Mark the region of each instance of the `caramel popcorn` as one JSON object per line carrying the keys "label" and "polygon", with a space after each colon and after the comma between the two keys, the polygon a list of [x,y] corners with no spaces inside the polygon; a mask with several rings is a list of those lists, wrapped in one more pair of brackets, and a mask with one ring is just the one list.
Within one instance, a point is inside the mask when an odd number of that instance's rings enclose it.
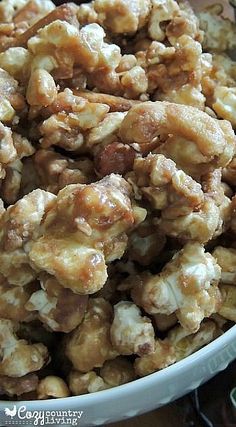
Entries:
{"label": "caramel popcorn", "polygon": [[112,345],[110,337],[110,331],[112,320],[112,307],[108,302],[101,298],[91,298],[89,301],[88,308],[82,323],[72,334],[67,340],[66,345],[66,354],[72,363],[74,368],[82,372],[88,372],[94,368],[102,367],[106,360],[113,359],[119,354]]}
{"label": "caramel popcorn", "polygon": [[114,306],[114,319],[111,328],[111,340],[115,349],[117,350],[119,354],[124,355],[136,354],[141,355],[152,353],[154,350],[154,331],[150,319],[146,317],[141,317],[141,312],[137,306],[131,302],[127,301],[122,301]]}
{"label": "caramel popcorn", "polygon": [[154,372],[164,368],[174,363],[175,363],[176,359],[175,352],[173,347],[168,340],[162,340],[156,339],[155,344],[154,352],[135,359],[134,366],[136,374],[141,377],[148,375]]}
{"label": "caramel popcorn", "polygon": [[94,392],[100,391],[105,389],[110,388],[99,375],[97,375],[95,371],[90,371],[86,373],[84,373],[74,370],[72,370],[69,375],[68,381],[70,390],[73,395],[81,395]]}
{"label": "caramel popcorn", "polygon": [[228,50],[234,49],[236,46],[236,31],[234,23],[228,19],[221,17],[223,6],[219,3],[208,7],[204,10],[198,14],[199,19],[201,28],[205,31],[204,43],[203,41],[205,49],[215,50],[221,52]]}
{"label": "caramel popcorn", "polygon": [[221,281],[226,284],[229,284],[236,285],[236,275],[235,271],[236,267],[236,249],[230,248],[225,248],[221,246],[217,246],[214,250],[212,254],[215,258],[218,264],[221,268]]}
{"label": "caramel popcorn", "polygon": [[[45,271],[55,276],[64,287],[69,288],[76,293],[88,294],[98,291],[104,284],[107,278],[106,261],[110,262],[122,256],[127,246],[127,233],[134,225],[135,219],[129,196],[130,192],[129,185],[119,175],[112,175],[96,183],[89,185],[69,185],[59,192],[54,206],[45,217],[42,225],[40,238],[30,245],[29,257],[34,268]],[[79,263],[73,261],[78,255],[80,259]]]}
{"label": "caramel popcorn", "polygon": [[217,328],[215,323],[209,319],[204,322],[202,322],[200,327],[197,333],[193,334],[189,334],[187,330],[180,326],[177,326],[171,330],[168,334],[168,338],[171,344],[174,348],[176,357],[176,362],[186,357],[199,349],[210,342],[217,337]]}
{"label": "caramel popcorn", "polygon": [[222,298],[223,302],[218,312],[222,317],[232,321],[235,322],[236,320],[236,287],[231,285],[223,284],[220,288],[222,294]]}
{"label": "caramel popcorn", "polygon": [[49,358],[47,348],[42,344],[29,344],[24,340],[19,340],[16,335],[17,329],[17,324],[9,320],[1,319],[0,322],[0,344],[1,352],[0,375],[5,375],[11,377],[22,377],[27,374],[38,370],[42,368]]}
{"label": "caramel popcorn", "polygon": [[68,3],[57,6],[50,0],[1,0],[0,5],[0,360],[0,395],[7,399],[41,399],[60,398],[107,390],[160,370],[190,355],[229,329],[236,320],[235,300],[236,164],[235,112],[236,108],[236,63],[231,51],[236,48],[234,23],[223,17],[221,5],[212,5],[196,14],[187,0],[93,0],[88,3]]}
{"label": "caramel popcorn", "polygon": [[[175,163],[171,160],[162,155],[156,154],[150,154],[145,158],[140,158],[135,160],[134,165],[134,176],[130,176],[129,180],[136,183],[137,187],[140,187],[141,195],[149,201],[153,209],[161,211],[161,217],[156,220],[160,229],[167,235],[177,237],[181,237],[188,240],[198,240],[204,243],[222,232],[222,229],[228,225],[230,214],[230,201],[223,193],[220,198],[214,200],[214,196],[219,191],[218,182],[211,180],[211,184],[205,184],[205,195],[200,184],[195,181],[181,170],[177,169]],[[219,178],[221,181],[221,174]]]}
{"label": "caramel popcorn", "polygon": [[218,310],[221,301],[220,292],[217,286],[220,276],[220,268],[213,257],[209,253],[205,253],[203,246],[198,243],[188,243],[181,251],[176,253],[172,260],[167,264],[159,275],[152,275],[149,273],[145,273],[136,279],[132,292],[132,297],[135,303],[140,306],[149,314],[165,314],[169,315],[175,312],[178,319],[182,326],[193,333],[198,331],[202,320]]}
{"label": "caramel popcorn", "polygon": [[[59,331],[67,333],[72,331],[74,329],[82,322],[86,309],[88,297],[84,295],[77,295],[68,289],[64,289],[54,278],[46,277],[41,278],[41,285],[42,289],[32,293],[25,305],[25,309],[29,312],[38,312],[38,316],[41,321],[50,328],[55,331]],[[66,302],[66,308],[65,305],[65,300]]]}

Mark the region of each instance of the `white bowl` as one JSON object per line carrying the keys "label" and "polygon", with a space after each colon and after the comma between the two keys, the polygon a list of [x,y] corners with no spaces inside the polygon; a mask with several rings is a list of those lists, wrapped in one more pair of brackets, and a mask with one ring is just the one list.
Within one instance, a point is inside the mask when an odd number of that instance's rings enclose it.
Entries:
{"label": "white bowl", "polygon": [[[191,391],[208,380],[220,371],[224,370],[228,365],[232,361],[236,358],[236,326],[233,326],[230,330],[203,348],[179,362],[163,370],[121,386],[115,388],[86,395],[72,397],[55,400],[47,400],[23,402],[8,402],[0,401],[0,414],[2,414],[6,407],[12,409],[15,404],[18,411],[20,407],[25,406],[28,411],[83,411],[83,415],[78,421],[77,425],[82,426],[95,426],[122,420],[128,418],[139,415],[164,405]],[[25,425],[32,427],[35,425],[29,419],[27,424],[22,421],[20,425]],[[70,426],[74,424],[70,423],[68,424],[58,424],[61,426]],[[19,425],[16,421],[10,426]]]}

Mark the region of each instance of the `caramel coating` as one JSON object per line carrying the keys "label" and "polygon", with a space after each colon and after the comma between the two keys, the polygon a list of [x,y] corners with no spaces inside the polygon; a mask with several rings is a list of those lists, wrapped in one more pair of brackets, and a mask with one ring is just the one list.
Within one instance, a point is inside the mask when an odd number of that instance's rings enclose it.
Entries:
{"label": "caramel coating", "polygon": [[112,307],[108,302],[101,298],[95,298],[89,300],[88,308],[82,323],[78,328],[73,331],[70,337],[68,337],[66,344],[66,354],[75,369],[85,373],[93,369],[93,368],[102,367],[106,360],[113,359],[118,355],[117,351],[113,347],[110,338],[110,330],[112,319]]}

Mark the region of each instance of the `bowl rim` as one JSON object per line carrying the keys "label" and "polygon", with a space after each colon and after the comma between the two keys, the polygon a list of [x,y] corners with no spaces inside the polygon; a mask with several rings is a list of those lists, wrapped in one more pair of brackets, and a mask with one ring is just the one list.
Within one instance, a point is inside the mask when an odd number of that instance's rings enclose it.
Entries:
{"label": "bowl rim", "polygon": [[99,402],[117,398],[119,394],[128,395],[135,391],[135,395],[144,387],[153,385],[156,381],[160,380],[160,383],[164,378],[167,382],[169,378],[181,375],[186,370],[190,368],[193,369],[193,365],[200,364],[203,360],[208,359],[219,351],[225,348],[233,342],[236,344],[236,324],[223,334],[208,344],[192,354],[181,360],[161,370],[137,379],[125,384],[108,389],[82,395],[72,396],[64,398],[21,401],[8,401],[0,400],[0,407],[7,402],[12,404],[19,405],[26,404],[35,408],[44,406],[45,410],[52,405],[53,402],[62,406],[66,405],[69,399],[82,405],[83,403],[90,404],[95,400],[97,405]]}

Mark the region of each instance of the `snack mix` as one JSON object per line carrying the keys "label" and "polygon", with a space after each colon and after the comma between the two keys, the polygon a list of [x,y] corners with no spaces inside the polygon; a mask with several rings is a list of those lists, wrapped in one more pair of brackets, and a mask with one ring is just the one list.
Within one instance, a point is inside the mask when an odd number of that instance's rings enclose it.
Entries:
{"label": "snack mix", "polygon": [[0,321],[0,393],[2,399],[43,399],[85,394],[121,385],[164,368],[186,357],[222,334],[236,322],[236,136],[236,63],[226,53],[236,48],[236,28],[230,20],[222,17],[222,8],[216,4],[195,15],[187,0],[97,0],[84,4],[67,3],[57,7],[51,0],[2,0],[0,4]]}

